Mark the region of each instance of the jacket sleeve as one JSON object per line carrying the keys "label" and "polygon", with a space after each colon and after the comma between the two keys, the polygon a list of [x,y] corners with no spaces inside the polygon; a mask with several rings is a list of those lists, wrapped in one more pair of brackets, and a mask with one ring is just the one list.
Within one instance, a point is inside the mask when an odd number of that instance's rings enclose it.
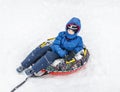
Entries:
{"label": "jacket sleeve", "polygon": [[78,40],[78,44],[74,50],[75,53],[77,53],[83,49],[83,42],[81,37],[79,37]]}
{"label": "jacket sleeve", "polygon": [[67,56],[67,51],[62,49],[60,46],[61,40],[64,34],[62,33],[64,32],[60,32],[59,35],[58,35],[53,43],[53,46],[56,53],[61,57],[65,57],[66,54]]}

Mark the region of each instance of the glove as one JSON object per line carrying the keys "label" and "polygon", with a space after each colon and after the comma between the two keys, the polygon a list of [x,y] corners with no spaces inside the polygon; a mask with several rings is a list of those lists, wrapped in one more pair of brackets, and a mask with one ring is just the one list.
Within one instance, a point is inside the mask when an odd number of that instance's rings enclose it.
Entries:
{"label": "glove", "polygon": [[73,59],[71,58],[74,58],[75,54],[73,51],[70,51],[68,55],[65,56],[65,61],[69,61]]}

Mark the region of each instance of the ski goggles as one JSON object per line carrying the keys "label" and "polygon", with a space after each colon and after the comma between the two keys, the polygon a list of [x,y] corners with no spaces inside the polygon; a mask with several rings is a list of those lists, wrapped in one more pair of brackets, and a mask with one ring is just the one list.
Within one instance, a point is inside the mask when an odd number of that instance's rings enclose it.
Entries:
{"label": "ski goggles", "polygon": [[67,24],[67,29],[70,29],[73,30],[76,34],[79,30],[79,26],[78,26],[74,24],[69,24],[68,26]]}

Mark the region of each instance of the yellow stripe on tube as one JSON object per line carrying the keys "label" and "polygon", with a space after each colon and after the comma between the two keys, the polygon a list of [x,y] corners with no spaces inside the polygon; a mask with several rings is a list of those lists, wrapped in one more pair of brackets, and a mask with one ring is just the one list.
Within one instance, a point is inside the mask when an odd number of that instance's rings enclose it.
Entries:
{"label": "yellow stripe on tube", "polygon": [[69,64],[75,62],[75,59],[73,57],[72,60],[68,61],[66,61],[66,64]]}

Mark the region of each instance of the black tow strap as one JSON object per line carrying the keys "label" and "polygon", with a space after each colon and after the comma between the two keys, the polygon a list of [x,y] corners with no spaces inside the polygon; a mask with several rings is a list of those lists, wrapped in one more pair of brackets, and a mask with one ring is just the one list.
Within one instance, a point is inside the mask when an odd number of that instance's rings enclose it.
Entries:
{"label": "black tow strap", "polygon": [[12,90],[10,91],[13,92],[24,84],[30,77],[27,77],[25,80],[18,85]]}
{"label": "black tow strap", "polygon": [[[9,92],[13,92],[20,87],[25,83],[26,83],[27,80],[32,77],[36,77],[38,76],[28,76],[25,80],[18,85],[12,90]],[[46,72],[40,76],[39,77],[41,77],[50,73]]]}

